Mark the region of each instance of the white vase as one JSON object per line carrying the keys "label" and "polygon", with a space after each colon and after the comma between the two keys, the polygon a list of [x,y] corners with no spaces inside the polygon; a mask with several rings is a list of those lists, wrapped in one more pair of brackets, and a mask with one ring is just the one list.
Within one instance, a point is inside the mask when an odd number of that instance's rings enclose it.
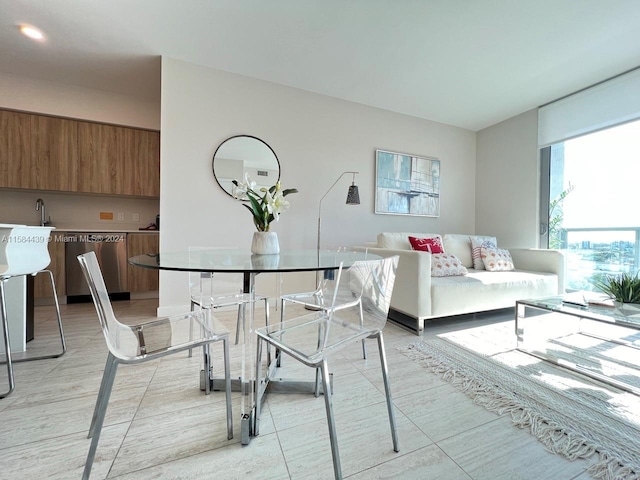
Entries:
{"label": "white vase", "polygon": [[278,254],[280,251],[278,239],[276,232],[259,232],[254,232],[251,248],[251,253],[260,255],[265,254]]}

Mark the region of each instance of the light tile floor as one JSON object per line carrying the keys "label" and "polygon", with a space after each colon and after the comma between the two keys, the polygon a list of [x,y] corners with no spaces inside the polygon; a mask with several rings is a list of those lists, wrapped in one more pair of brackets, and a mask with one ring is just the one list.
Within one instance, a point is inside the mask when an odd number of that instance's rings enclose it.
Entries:
{"label": "light tile floor", "polygon": [[[265,401],[260,433],[247,447],[240,444],[240,396],[234,392],[234,440],[226,440],[224,421],[224,395],[218,391],[206,396],[199,388],[200,352],[189,358],[183,353],[144,365],[119,367],[91,478],[146,479],[158,478],[275,479],[330,479],[333,475],[323,399],[304,394],[270,393]],[[588,461],[571,462],[548,452],[532,435],[513,426],[508,418],[498,416],[476,405],[461,392],[398,352],[396,348],[422,339],[394,325],[387,324],[385,336],[400,442],[400,453],[393,452],[375,342],[370,342],[368,360],[363,360],[359,343],[331,362],[335,388],[334,406],[344,476],[355,480],[374,479],[476,479],[587,480]],[[63,320],[68,346],[68,354],[58,359],[16,364],[16,392],[0,402],[0,479],[79,479],[90,443],[86,437],[106,357],[106,348],[92,304],[62,305]],[[424,337],[475,329],[474,334],[488,334],[514,320],[510,310],[495,313],[429,322]],[[29,344],[28,353],[56,348],[55,322],[52,307],[36,307],[36,340]],[[113,302],[116,314],[124,323],[134,323],[155,314],[157,300]],[[282,374],[313,379],[313,371],[285,359]],[[232,347],[232,371],[239,369],[241,357],[240,347]],[[219,314],[233,332],[236,317],[232,312]],[[214,361],[222,356],[217,345],[213,352]],[[7,384],[3,377],[0,388]]]}

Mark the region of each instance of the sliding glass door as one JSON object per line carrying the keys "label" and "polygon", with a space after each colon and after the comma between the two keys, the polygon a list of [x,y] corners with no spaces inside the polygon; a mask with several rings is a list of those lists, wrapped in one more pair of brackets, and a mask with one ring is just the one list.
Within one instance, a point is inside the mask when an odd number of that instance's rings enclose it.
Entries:
{"label": "sliding glass door", "polygon": [[605,274],[624,272],[636,273],[640,267],[640,121],[636,120],[541,148],[541,246],[565,250],[568,260],[567,290],[593,290],[592,284]]}

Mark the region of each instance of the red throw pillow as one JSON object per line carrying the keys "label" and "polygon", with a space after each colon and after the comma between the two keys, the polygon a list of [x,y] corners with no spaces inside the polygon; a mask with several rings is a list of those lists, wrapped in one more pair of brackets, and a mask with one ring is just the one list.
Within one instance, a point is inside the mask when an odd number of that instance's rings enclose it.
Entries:
{"label": "red throw pillow", "polygon": [[424,238],[419,238],[408,236],[409,240],[413,249],[421,251],[426,251],[432,254],[437,254],[444,253],[444,250],[441,239],[440,237]]}

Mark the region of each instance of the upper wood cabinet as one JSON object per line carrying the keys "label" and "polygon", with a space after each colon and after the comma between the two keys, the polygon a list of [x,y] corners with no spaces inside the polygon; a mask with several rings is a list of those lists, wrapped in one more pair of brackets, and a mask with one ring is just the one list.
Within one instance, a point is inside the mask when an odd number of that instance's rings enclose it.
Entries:
{"label": "upper wood cabinet", "polygon": [[0,187],[137,196],[159,196],[159,132],[24,113],[0,110]]}
{"label": "upper wood cabinet", "polygon": [[78,122],[66,119],[35,115],[31,115],[31,158],[29,172],[29,188],[44,190],[77,191],[78,181],[77,169],[78,163]]}
{"label": "upper wood cabinet", "polygon": [[0,110],[0,184],[7,187],[18,188],[30,181],[28,169],[31,149],[31,115],[23,113]]}

